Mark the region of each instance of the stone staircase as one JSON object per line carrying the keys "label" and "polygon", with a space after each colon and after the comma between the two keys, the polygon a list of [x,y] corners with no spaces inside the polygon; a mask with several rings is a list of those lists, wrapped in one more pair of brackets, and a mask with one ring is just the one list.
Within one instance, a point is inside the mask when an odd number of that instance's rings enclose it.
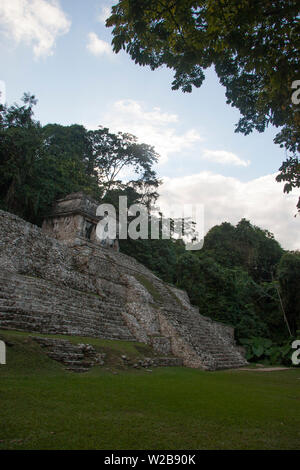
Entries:
{"label": "stone staircase", "polygon": [[61,334],[124,340],[135,340],[125,324],[121,315],[122,307],[115,299],[106,300],[94,294],[85,293],[65,286],[60,286],[45,280],[8,272],[0,271],[0,328],[15,329],[51,334]]}
{"label": "stone staircase", "polygon": [[216,370],[221,369],[236,368],[244,366],[247,362],[235,348],[227,343],[218,335],[217,335],[212,326],[212,323],[207,320],[196,311],[191,310],[183,312],[182,310],[173,310],[172,315],[167,311],[165,313],[172,322],[183,337],[187,339],[196,352],[203,361],[203,365],[210,369]]}
{"label": "stone staircase", "polygon": [[48,357],[65,365],[66,370],[79,373],[88,372],[90,368],[96,365],[103,365],[105,354],[98,353],[90,344],[74,344],[67,340],[38,337],[31,336],[31,338],[44,348]]}
{"label": "stone staircase", "polygon": [[217,323],[199,313],[199,309],[190,305],[185,307],[181,302],[167,285],[162,283],[156,278],[152,278],[152,282],[155,288],[164,301],[159,303],[164,316],[172,326],[179,336],[185,340],[191,347],[200,359],[204,369],[211,370],[216,370],[242,367],[248,363],[236,347],[234,341],[220,336],[216,328]]}

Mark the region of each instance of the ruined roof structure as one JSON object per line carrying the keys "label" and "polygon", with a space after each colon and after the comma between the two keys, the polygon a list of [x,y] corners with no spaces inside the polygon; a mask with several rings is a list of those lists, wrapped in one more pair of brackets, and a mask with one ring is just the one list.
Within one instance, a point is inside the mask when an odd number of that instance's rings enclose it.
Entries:
{"label": "ruined roof structure", "polygon": [[165,283],[133,258],[102,246],[95,238],[96,210],[97,203],[81,193],[75,193],[59,201],[46,219],[41,229],[8,212],[0,211],[0,328],[51,334],[69,335],[141,342],[149,344],[159,353],[180,359],[184,366],[210,370],[240,367],[247,363],[235,345],[233,328],[214,321],[200,314],[198,308],[191,305],[186,293]]}
{"label": "ruined roof structure", "polygon": [[66,244],[80,244],[89,241],[107,248],[111,247],[117,251],[119,248],[117,240],[109,242],[108,240],[99,240],[96,235],[96,226],[100,219],[96,214],[99,203],[83,192],[77,192],[69,195],[64,198],[57,201],[54,206],[51,212],[46,216],[42,226],[43,231],[49,235]]}

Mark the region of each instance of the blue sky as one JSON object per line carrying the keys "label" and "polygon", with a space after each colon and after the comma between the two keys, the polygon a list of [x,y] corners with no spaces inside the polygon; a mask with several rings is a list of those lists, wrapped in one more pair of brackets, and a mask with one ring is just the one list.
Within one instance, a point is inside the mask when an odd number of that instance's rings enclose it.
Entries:
{"label": "blue sky", "polygon": [[234,133],[235,124],[239,118],[239,112],[226,104],[224,88],[220,86],[213,70],[207,71],[205,85],[191,94],[171,90],[172,72],[164,68],[153,72],[148,68],[138,66],[123,52],[117,55],[113,54],[110,45],[112,32],[103,25],[108,9],[116,2],[109,0],[0,0],[0,40],[1,66],[0,79],[6,84],[6,100],[9,104],[19,99],[25,90],[34,93],[39,101],[35,115],[42,123],[55,122],[63,124],[81,123],[90,129],[102,124],[114,131],[128,131],[138,136],[141,141],[153,145],[161,156],[157,171],[163,179],[160,202],[162,209],[171,203],[199,203],[205,206],[205,231],[215,224],[226,220],[235,223],[243,217],[248,218],[254,223],[273,232],[285,248],[300,248],[299,217],[295,218],[297,194],[282,195],[282,186],[274,182],[275,174],[285,157],[284,151],[272,143],[276,130],[270,129],[263,134],[254,133],[247,137]]}

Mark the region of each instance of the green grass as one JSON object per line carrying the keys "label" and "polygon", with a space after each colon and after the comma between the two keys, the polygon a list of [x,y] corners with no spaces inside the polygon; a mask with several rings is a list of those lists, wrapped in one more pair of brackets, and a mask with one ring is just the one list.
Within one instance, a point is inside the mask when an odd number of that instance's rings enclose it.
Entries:
{"label": "green grass", "polygon": [[[33,336],[64,339],[76,344],[83,343],[87,343],[93,345],[96,350],[106,354],[105,362],[109,369],[113,371],[117,369],[124,368],[124,362],[120,357],[125,354],[129,360],[135,362],[146,357],[154,357],[158,355],[147,344],[130,341],[116,341],[87,337],[60,335],[48,335],[34,332],[32,333],[17,331],[0,330],[0,339],[13,344],[13,349],[7,348],[7,353],[12,353],[12,362],[9,361],[5,369],[15,371],[19,366],[23,369],[25,360],[27,355],[32,353],[32,361],[41,360],[44,368],[45,355],[40,356],[41,348],[30,338]],[[51,368],[57,362],[50,361]],[[0,378],[1,376],[1,368],[0,370]]]}
{"label": "green grass", "polygon": [[[252,371],[203,372],[198,370],[183,368],[154,368],[152,373],[142,370],[122,370],[115,367],[114,374],[103,367],[96,367],[86,374],[75,374],[64,370],[61,365],[49,359],[38,345],[31,340],[27,334],[0,331],[0,336],[13,345],[7,347],[7,365],[0,367],[0,449],[186,449],[300,449],[300,370],[290,370],[267,373]],[[112,342],[88,339],[88,343],[98,342],[98,348],[108,348],[117,354],[124,353],[139,354],[136,343]],[[83,338],[73,338],[73,341],[81,342]]]}
{"label": "green grass", "polygon": [[[163,300],[162,296],[148,278],[141,274],[134,274],[134,276],[139,283],[142,284],[151,295],[155,301],[160,302],[164,301]],[[172,297],[178,304],[182,308],[182,304],[180,300],[172,290],[170,285],[169,285],[165,283],[165,286]]]}
{"label": "green grass", "polygon": [[151,282],[148,278],[141,274],[134,274],[134,276],[139,283],[142,284],[151,295],[155,301],[161,302],[164,300],[159,292]]}
{"label": "green grass", "polygon": [[[166,284],[166,288],[167,287],[170,294],[180,307],[184,306],[183,305],[181,301],[173,291],[171,287],[171,286]],[[179,288],[178,290],[180,290]]]}

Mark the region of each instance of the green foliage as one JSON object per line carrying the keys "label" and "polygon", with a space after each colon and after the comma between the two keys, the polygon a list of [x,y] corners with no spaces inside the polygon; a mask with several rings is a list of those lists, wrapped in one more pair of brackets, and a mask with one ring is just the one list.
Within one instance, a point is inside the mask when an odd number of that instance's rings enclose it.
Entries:
{"label": "green foliage", "polygon": [[253,359],[258,360],[262,358],[264,357],[262,356],[268,355],[268,351],[269,351],[272,345],[272,341],[268,339],[261,337],[253,337],[255,338],[241,339],[240,342],[241,344],[247,346],[247,351],[246,356],[247,360],[251,360]]}
{"label": "green foliage", "polygon": [[6,208],[18,213],[22,212],[22,208],[25,206],[24,212],[27,216],[29,212],[35,213],[37,209],[37,201],[32,196],[31,188],[34,184],[36,177],[35,164],[43,157],[43,143],[41,135],[41,127],[39,123],[33,120],[33,107],[36,103],[35,97],[25,94],[23,98],[23,106],[14,105],[8,108],[2,106],[0,110],[0,170],[1,174],[0,193],[1,207]]}
{"label": "green foliage", "polygon": [[272,234],[268,231],[253,225],[245,219],[242,219],[236,227],[226,222],[212,228],[205,237],[203,250],[211,252],[213,257],[220,263],[228,267],[236,266],[240,266],[244,269],[256,280],[272,280],[272,272],[283,254],[283,250]]}
{"label": "green foliage", "polygon": [[280,304],[278,293],[278,282],[275,277],[278,264],[284,252],[271,233],[253,225],[243,218],[236,226],[226,223],[213,227],[205,237],[203,249],[198,252],[186,251],[182,241],[168,240],[120,240],[121,250],[127,254],[134,257],[167,282],[173,283],[178,287],[186,290],[193,304],[198,306],[201,314],[208,316],[213,319],[234,326],[237,341],[242,338],[261,337],[269,338],[275,344],[281,344],[289,335]]}
{"label": "green foliage", "polygon": [[147,267],[166,282],[175,283],[177,278],[176,270],[178,254],[185,252],[184,243],[172,240],[144,240],[140,239],[136,240],[126,239],[128,240],[120,240],[120,247],[122,252],[130,256],[132,256]]}
{"label": "green foliage", "polygon": [[209,67],[214,66],[220,82],[226,89],[227,103],[237,108],[242,116],[236,126],[236,131],[247,135],[255,129],[262,133],[270,124],[281,128],[274,141],[293,153],[297,167],[288,159],[281,169],[281,179],[288,181],[284,190],[290,190],[294,185],[299,187],[299,160],[295,153],[300,151],[300,117],[299,108],[292,101],[292,83],[299,78],[299,5],[297,0],[258,1],[248,0],[176,0],[120,0],[113,8],[106,25],[112,28],[114,52],[124,49],[138,65],[148,65],[153,70],[165,65],[175,72],[172,89],[176,90],[181,88],[183,92],[191,92],[193,87],[200,87],[205,79],[204,71]]}
{"label": "green foliage", "polygon": [[154,300],[158,302],[162,302],[163,300],[160,294],[151,282],[151,281],[141,274],[136,274],[134,275],[137,281],[144,286],[149,293],[150,293]]}
{"label": "green foliage", "polygon": [[300,257],[300,252],[295,252],[287,253],[281,258],[278,269],[278,276],[281,294],[283,301],[283,305],[289,324],[293,334],[296,334],[296,331],[300,329]]}
{"label": "green foliage", "polygon": [[235,327],[236,338],[265,337],[270,338],[275,342],[283,341],[288,334],[281,309],[277,289],[277,283],[273,276],[280,259],[284,252],[278,243],[269,232],[252,225],[243,218],[236,226],[226,223],[213,227],[205,236],[203,249],[199,252],[184,252],[177,257],[176,272],[176,284],[186,290],[192,302],[199,307],[201,313],[210,317],[217,321],[221,321]]}
{"label": "green foliage", "polygon": [[110,133],[108,128],[100,127],[99,129],[88,133],[88,136],[92,151],[93,168],[97,173],[101,182],[107,191],[114,187],[121,172],[124,168],[129,169],[134,173],[138,175],[138,181],[148,182],[156,180],[156,175],[152,168],[153,164],[157,162],[159,155],[155,152],[154,147],[146,144],[140,144],[135,136],[127,133],[118,132],[118,134]]}
{"label": "green foliage", "polygon": [[[300,253],[285,253],[271,233],[258,227],[243,219],[235,226],[226,222],[211,229],[205,237],[203,249],[197,252],[187,251],[182,240],[164,239],[163,218],[160,214],[158,240],[120,240],[121,251],[135,258],[164,280],[186,290],[192,302],[199,307],[201,314],[234,326],[237,339],[263,337],[279,345],[288,335],[279,299],[280,292],[284,310],[293,333],[300,328],[299,314],[300,310]],[[148,209],[149,234],[151,226],[151,206],[158,196],[157,189],[160,183],[152,167],[158,158],[152,146],[138,143],[136,138],[128,134],[112,134],[106,127],[92,132],[79,125],[63,126],[51,123],[44,127],[34,119],[33,110],[36,100],[29,93],[23,97],[23,104],[0,108],[0,207],[15,213],[32,222],[40,224],[56,199],[76,191],[83,191],[104,202],[111,203],[118,209],[119,196],[127,196],[129,205],[142,201]],[[120,173],[126,166],[136,177],[126,183],[119,181]],[[193,235],[192,225],[189,221],[185,228],[186,234]]]}
{"label": "green foliage", "polygon": [[[299,159],[296,155],[293,157],[289,157],[281,166],[279,170],[280,172],[276,179],[279,182],[285,182],[284,192],[289,193],[291,192],[293,188],[297,188],[300,187],[300,163]],[[297,206],[300,212],[300,198]]]}
{"label": "green foliage", "polygon": [[[259,285],[255,283],[248,273],[240,268],[228,268],[221,265],[209,254],[204,252],[197,256],[187,252],[178,259],[177,270],[177,285],[186,290],[190,297],[192,302],[199,307],[201,314],[206,315],[214,319],[234,326],[237,339],[241,337],[247,337],[255,335],[269,335],[271,334],[258,301],[263,290]],[[273,306],[273,314],[279,309],[275,302]]]}
{"label": "green foliage", "polygon": [[[165,281],[171,283],[175,284],[177,280],[176,266],[178,255],[185,253],[185,245],[183,241],[179,239],[170,238],[166,239],[163,238],[164,234],[162,219],[157,218],[156,216],[149,213],[148,222],[148,227],[149,239],[143,239],[131,240],[133,239],[119,240],[121,251],[128,255],[133,257],[146,266],[153,272]],[[158,227],[158,239],[150,239],[151,229],[151,224],[155,221]],[[128,216],[128,224],[132,221]],[[171,222],[169,226],[173,226]]]}
{"label": "green foliage", "polygon": [[281,364],[289,366],[293,366],[291,359],[293,351],[291,347],[291,340],[290,340],[279,345],[280,344],[273,343],[270,339],[261,337],[253,337],[251,338],[241,338],[240,342],[246,349],[246,359],[251,362],[261,361],[265,364],[274,365],[279,365]]}
{"label": "green foliage", "polygon": [[[110,133],[106,127],[95,131],[88,131],[81,125],[64,126],[56,124],[49,124],[43,127],[34,118],[33,108],[36,103],[35,97],[25,93],[22,107],[16,104],[10,107],[0,106],[0,169],[1,173],[0,190],[0,208],[16,213],[31,222],[40,224],[55,200],[73,192],[83,191],[99,200],[105,193],[107,199],[113,199],[117,192],[127,191],[133,202],[142,201],[148,206],[158,197],[156,190],[160,183],[152,167],[158,157],[152,146],[140,144],[133,135],[118,133],[117,135]],[[133,179],[125,185],[118,181],[120,171],[125,168],[133,170]]]}

